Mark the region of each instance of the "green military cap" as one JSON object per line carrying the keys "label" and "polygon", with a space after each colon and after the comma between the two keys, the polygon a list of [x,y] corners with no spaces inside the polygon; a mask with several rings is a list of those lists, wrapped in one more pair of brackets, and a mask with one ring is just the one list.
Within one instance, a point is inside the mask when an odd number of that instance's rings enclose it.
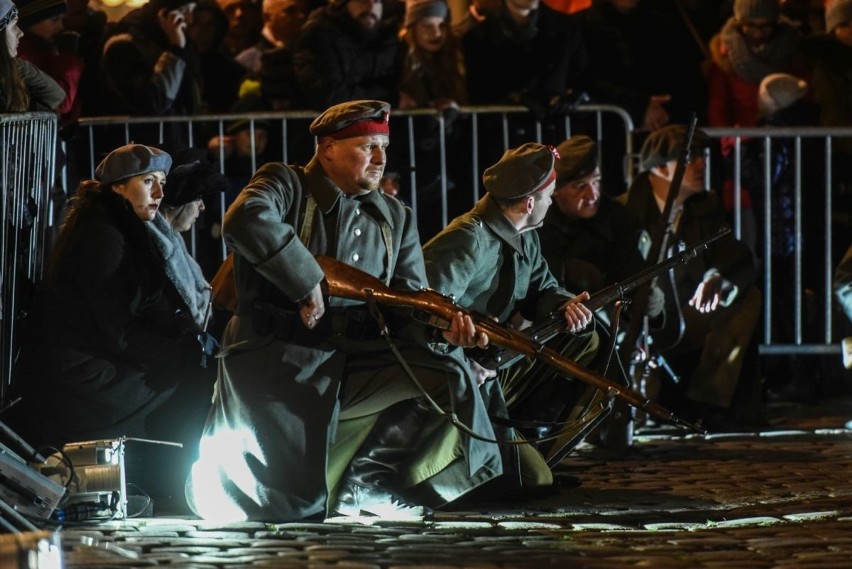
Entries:
{"label": "green military cap", "polygon": [[390,103],[374,100],[357,100],[339,104],[331,107],[318,116],[311,124],[309,128],[310,132],[317,137],[330,137],[334,139],[341,139],[374,134],[389,134],[389,121]]}
{"label": "green military cap", "polygon": [[[641,171],[647,171],[673,160],[677,160],[683,150],[684,144],[688,131],[688,126],[680,124],[672,124],[656,130],[647,137],[640,151],[640,167]],[[704,152],[702,151],[709,146],[709,136],[700,129],[695,129],[690,150],[691,157]]]}
{"label": "green military cap", "polygon": [[593,172],[597,166],[597,145],[595,141],[586,135],[576,135],[561,143],[557,148],[559,156],[555,167],[558,186],[583,178]]}
{"label": "green military cap", "polygon": [[498,162],[485,170],[483,177],[483,183],[489,194],[496,198],[503,199],[510,199],[524,197],[542,189],[555,180],[556,151],[551,147],[535,143],[527,143],[517,148],[507,150]]}

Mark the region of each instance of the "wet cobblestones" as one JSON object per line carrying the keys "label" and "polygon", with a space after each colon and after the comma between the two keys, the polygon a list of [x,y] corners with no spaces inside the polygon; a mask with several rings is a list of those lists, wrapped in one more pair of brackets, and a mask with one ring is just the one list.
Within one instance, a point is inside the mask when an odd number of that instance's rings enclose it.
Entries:
{"label": "wet cobblestones", "polygon": [[519,568],[561,567],[607,569],[614,568],[777,568],[850,569],[852,561],[852,433],[842,427],[852,415],[852,401],[837,401],[819,407],[805,408],[790,406],[773,409],[773,427],[758,431],[694,437],[663,430],[638,437],[633,448],[618,452],[585,445],[565,461],[562,470],[582,478],[582,486],[548,498],[523,503],[466,505],[465,509],[438,512],[434,521],[427,523],[377,522],[371,525],[348,522],[219,525],[188,518],[150,518],[108,522],[60,530],[67,568],[171,567],[205,569],[249,567],[298,567],[348,569],[423,567]]}

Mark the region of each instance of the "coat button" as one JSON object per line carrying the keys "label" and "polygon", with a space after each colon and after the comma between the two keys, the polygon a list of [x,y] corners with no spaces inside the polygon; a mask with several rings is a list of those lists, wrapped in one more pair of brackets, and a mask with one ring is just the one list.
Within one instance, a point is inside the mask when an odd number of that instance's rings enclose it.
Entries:
{"label": "coat button", "polygon": [[354,215],[359,215],[361,214],[360,209],[356,209],[354,213],[356,214]]}
{"label": "coat button", "polygon": [[353,231],[353,232],[356,237],[361,235],[362,232],[361,231],[359,228],[355,228]]}
{"label": "coat button", "polygon": [[353,261],[357,262],[360,258],[359,254],[355,253],[351,257]]}

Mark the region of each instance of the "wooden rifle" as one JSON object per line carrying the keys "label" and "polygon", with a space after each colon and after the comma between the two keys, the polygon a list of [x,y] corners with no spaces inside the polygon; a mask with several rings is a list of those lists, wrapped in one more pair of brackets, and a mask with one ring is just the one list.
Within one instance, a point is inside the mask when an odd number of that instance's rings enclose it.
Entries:
{"label": "wooden rifle", "polygon": [[431,289],[412,291],[393,290],[375,277],[330,257],[318,256],[317,260],[325,275],[326,291],[330,296],[407,308],[431,315],[429,324],[447,330],[455,314],[460,312],[471,317],[477,332],[488,334],[490,342],[522,355],[539,360],[571,377],[576,378],[601,390],[664,421],[699,432],[705,432],[698,426],[680,418],[660,405],[589,370],[521,332],[497,322],[488,317],[460,306],[447,297]]}
{"label": "wooden rifle", "polygon": [[[642,270],[623,282],[617,282],[594,293],[582,304],[593,312],[617,300],[623,300],[628,293],[649,281],[657,275],[677,265],[686,263],[708,248],[712,242],[730,233],[730,227],[722,227],[717,233],[694,247],[687,249]],[[482,366],[493,370],[510,365],[523,356],[500,346],[490,346],[486,348],[470,350],[469,356]],[[546,342],[557,334],[567,330],[564,315],[564,309],[550,312],[543,321],[522,331],[532,339],[539,342]]]}

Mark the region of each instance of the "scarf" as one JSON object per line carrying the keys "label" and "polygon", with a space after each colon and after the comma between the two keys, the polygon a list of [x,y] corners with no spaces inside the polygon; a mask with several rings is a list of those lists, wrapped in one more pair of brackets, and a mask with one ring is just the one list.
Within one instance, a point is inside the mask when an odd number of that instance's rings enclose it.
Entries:
{"label": "scarf", "polygon": [[734,72],[744,80],[750,83],[759,84],[761,80],[769,74],[786,71],[798,50],[799,44],[799,36],[797,30],[782,22],[778,23],[774,34],[759,53],[753,52],[740,32],[735,19],[730,17],[721,30],[721,38],[723,46],[727,49],[727,55]]}
{"label": "scarf", "polygon": [[162,257],[165,273],[185,303],[196,323],[203,328],[207,314],[207,309],[211,294],[209,285],[204,278],[200,267],[189,253],[181,236],[170,225],[163,215],[158,213],[152,221],[145,224],[149,232],[152,241]]}

